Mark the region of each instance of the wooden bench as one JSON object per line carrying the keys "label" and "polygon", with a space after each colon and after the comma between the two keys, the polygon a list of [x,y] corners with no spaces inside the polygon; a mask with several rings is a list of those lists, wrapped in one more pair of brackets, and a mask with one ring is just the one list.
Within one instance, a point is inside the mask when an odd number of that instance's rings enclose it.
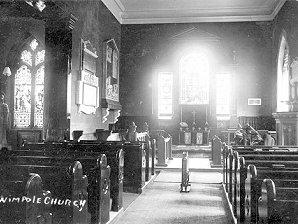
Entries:
{"label": "wooden bench", "polygon": [[[117,150],[120,148],[122,148],[124,152],[124,174],[123,187],[123,191],[127,192],[136,193],[141,193],[144,186],[145,186],[146,176],[146,148],[143,143],[139,142],[118,142],[106,141],[108,142],[103,142],[98,145],[96,150],[101,150],[100,148],[106,147],[110,147],[109,151],[113,150]],[[91,148],[93,145],[88,146]],[[86,146],[84,143],[84,147]]]}
{"label": "wooden bench", "polygon": [[162,130],[153,130],[155,131],[150,131],[150,134],[151,138],[156,140],[157,154],[156,152],[157,160],[157,164],[155,165],[162,166],[167,166],[167,161],[173,159],[172,154],[172,137],[164,131]]}
{"label": "wooden bench", "polygon": [[[84,172],[87,173],[93,167],[97,164],[97,160],[93,159],[104,153],[107,157],[108,163],[111,168],[111,173],[110,178],[111,184],[110,195],[112,199],[112,204],[111,211],[119,211],[123,206],[123,185],[124,153],[122,149],[120,148],[114,150],[113,151],[109,144],[105,146],[103,145],[99,148],[96,146],[100,143],[92,144],[82,144],[78,143],[62,144],[57,143],[51,144],[45,144],[40,143],[36,144],[28,144],[23,147],[23,150],[18,150],[14,151],[15,159],[26,159],[26,156],[19,157],[18,155],[26,153],[30,155],[28,159],[34,159],[33,155],[41,156],[42,160],[42,163],[47,162],[55,161],[59,163],[59,160],[64,159],[70,161],[75,159],[80,161],[84,168]],[[39,163],[36,159],[36,163]]]}
{"label": "wooden bench", "polygon": [[52,224],[52,215],[50,211],[51,205],[45,203],[45,199],[46,200],[51,198],[51,192],[43,189],[43,185],[41,177],[37,174],[32,173],[26,177],[20,178],[17,180],[6,179],[1,179],[0,188],[0,193],[1,197],[0,202],[0,223],[30,223],[35,224],[39,223]]}
{"label": "wooden bench", "polygon": [[132,143],[115,141],[99,142],[95,141],[91,143],[91,142],[81,144],[80,142],[76,143],[62,143],[46,144],[42,143],[34,144],[28,144],[23,147],[29,149],[37,149],[46,151],[46,148],[54,154],[63,152],[66,154],[71,151],[75,151],[78,155],[80,151],[81,152],[106,153],[109,161],[110,155],[116,155],[114,154],[122,148],[124,152],[124,171],[123,190],[127,192],[137,193],[141,193],[143,188],[145,184],[145,169],[146,165],[145,154],[145,150],[143,144],[138,142]]}
{"label": "wooden bench", "polygon": [[[53,223],[87,223],[88,216],[87,211],[87,178],[82,173],[82,168],[80,162],[75,162],[70,167],[62,166],[46,166],[24,165],[19,165],[1,164],[0,175],[1,180],[24,178],[32,173],[38,174],[43,180],[43,187],[51,191],[52,198],[47,202],[51,204],[51,212],[53,215]],[[76,201],[76,204],[73,202]]]}
{"label": "wooden bench", "polygon": [[[289,187],[276,187],[275,184],[277,182],[270,179],[264,179],[262,185],[262,191],[261,196],[258,200],[258,215],[259,215],[258,219],[259,223],[298,223],[298,188],[293,186]],[[293,180],[288,180],[285,182],[292,181]],[[298,182],[295,179],[294,182]]]}
{"label": "wooden bench", "polygon": [[[145,181],[149,181],[151,179],[151,175],[155,175],[155,157],[156,143],[156,139],[150,137],[149,132],[148,130],[144,130],[143,132],[137,132],[135,128],[132,128],[132,130],[122,129],[113,131],[109,131],[110,135],[105,138],[101,138],[95,141],[93,140],[80,140],[79,143],[82,144],[96,144],[103,143],[101,144],[108,143],[123,144],[126,143],[141,143],[143,148],[145,151],[146,166],[145,171]],[[115,139],[119,139],[118,140],[114,140],[115,138],[108,138],[115,134],[119,136]],[[148,127],[146,123],[145,125],[147,127]],[[133,124],[132,127],[134,126]]]}
{"label": "wooden bench", "polygon": [[[270,152],[268,146],[265,151],[254,151],[255,149],[256,148],[248,147],[247,151],[243,146],[239,147],[236,147],[236,150],[235,150],[233,146],[233,149],[225,144],[223,144],[222,153],[223,151],[223,181],[225,185],[227,192],[229,189],[227,182],[229,179],[228,174],[229,176],[228,170],[233,167],[233,162],[231,161],[230,163],[230,159],[232,159],[233,155],[233,151],[235,151],[237,151],[240,155],[245,157],[246,159],[246,155],[248,155],[247,160],[248,161],[255,155],[259,158],[264,158],[264,160],[272,160],[276,161],[276,164],[285,164],[284,159],[288,157],[290,162],[291,160],[294,161],[296,160],[293,158],[297,158],[298,152],[294,151],[290,151],[289,152],[287,148],[281,148],[281,150],[277,150],[276,147],[270,149]],[[295,163],[289,162],[288,165],[291,166],[295,166]],[[276,156],[280,155],[284,157],[284,158],[279,157],[279,158]],[[271,162],[266,162],[266,161],[263,163],[271,164]],[[268,155],[269,155],[269,156],[265,157],[262,156]],[[271,155],[275,155],[274,156],[270,157],[270,155]],[[280,161],[277,160],[280,159]],[[292,156],[289,155],[294,155]]]}
{"label": "wooden bench", "polygon": [[275,170],[269,169],[266,167],[264,168],[260,167],[256,168],[254,165],[250,164],[247,168],[247,177],[245,183],[245,188],[246,196],[245,200],[246,206],[245,204],[246,210],[246,219],[250,220],[251,222],[256,223],[257,221],[257,209],[258,211],[257,202],[258,199],[261,195],[261,186],[264,179],[296,179],[298,176],[298,169],[294,170],[288,170],[284,169],[280,170]]}
{"label": "wooden bench", "polygon": [[[65,208],[66,210],[62,212],[61,207],[52,213],[55,213],[54,220],[61,220],[62,223],[76,223],[72,220],[78,220],[78,223],[87,223],[86,219],[97,220],[105,223],[109,221],[110,199],[110,192],[109,181],[110,169],[107,164],[105,155],[96,156],[82,157],[81,160],[84,164],[84,174],[88,175],[89,184],[85,175],[83,177],[83,171],[81,163],[77,164],[74,168],[70,168],[68,165],[77,159],[74,153],[61,154],[61,156],[52,157],[42,156],[25,156],[19,155],[18,151],[12,151],[8,156],[6,164],[2,164],[2,169],[6,166],[9,168],[11,173],[16,173],[16,175],[22,175],[22,172],[35,172],[42,176],[45,186],[52,191],[53,196],[64,199],[71,198],[80,197],[87,201],[87,204],[79,214],[75,213],[71,213],[70,208]],[[31,153],[37,151],[39,155],[42,150],[29,150]],[[70,186],[81,186],[81,188],[77,190]],[[53,152],[49,149],[44,151],[44,154]],[[64,215],[69,213],[70,213],[67,220]],[[87,186],[88,188],[88,201],[87,198]],[[76,194],[72,193],[70,196],[70,192],[77,192]],[[58,152],[57,147],[55,147],[56,151]],[[75,174],[80,176],[76,177],[75,178]],[[71,222],[70,217],[73,217]],[[103,187],[105,190],[101,191]],[[72,179],[69,177],[74,176]],[[27,152],[24,149],[23,152]]]}
{"label": "wooden bench", "polygon": [[222,157],[221,159],[222,153],[222,144],[223,144],[219,137],[215,136],[214,136],[211,142],[212,159],[212,162],[213,166],[221,166],[222,164]]}
{"label": "wooden bench", "polygon": [[[247,211],[253,212],[253,216],[252,221],[255,221],[255,208],[248,209],[248,206],[245,207],[245,200],[246,202],[250,201],[250,196],[244,192],[248,191],[249,186],[245,185],[245,180],[247,176],[247,166],[252,163],[258,167],[263,166],[262,169],[270,170],[274,170],[283,169],[283,171],[294,171],[297,166],[297,161],[293,158],[297,157],[297,152],[292,152],[284,149],[276,151],[275,149],[271,151],[266,149],[266,151],[259,151],[257,152],[251,149],[246,150],[240,149],[246,152],[254,152],[249,154],[244,153],[243,158],[239,156],[238,150],[236,151],[232,150],[232,148],[227,147],[223,149],[224,158],[223,177],[223,182],[228,195],[229,200],[232,205],[234,214],[240,222],[251,217],[245,216],[245,208],[247,208]],[[253,155],[257,155],[257,160],[253,160]],[[250,160],[245,160],[247,154]],[[249,201],[245,199],[245,196],[249,197]],[[253,197],[253,207],[255,200]],[[290,158],[288,162],[287,157]],[[264,161],[263,159],[262,155],[264,156]]]}
{"label": "wooden bench", "polygon": [[[143,188],[145,184],[146,159],[145,155],[146,155],[144,144],[137,142],[130,142],[106,141],[108,142],[103,142],[99,144],[98,143],[92,144],[82,144],[81,148],[88,151],[97,152],[111,152],[116,150],[123,149],[124,153],[124,168],[123,191],[127,192],[136,193],[141,193]],[[109,157],[109,154],[106,155]]]}
{"label": "wooden bench", "polygon": [[149,181],[151,179],[151,175],[154,175],[155,173],[155,162],[154,157],[155,159],[156,140],[155,139],[151,139],[148,132],[140,132],[142,133],[137,133],[136,139],[136,143],[137,142],[144,144],[145,154],[146,163],[145,176],[145,181]]}

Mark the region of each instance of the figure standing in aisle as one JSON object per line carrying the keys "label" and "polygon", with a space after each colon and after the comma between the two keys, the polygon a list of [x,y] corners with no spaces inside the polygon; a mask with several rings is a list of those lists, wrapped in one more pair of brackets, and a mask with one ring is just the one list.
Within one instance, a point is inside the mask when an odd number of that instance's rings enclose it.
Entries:
{"label": "figure standing in aisle", "polygon": [[6,133],[7,135],[8,124],[9,110],[8,105],[4,102],[5,96],[4,92],[0,92],[0,148],[4,147],[2,146],[7,146],[7,140]]}

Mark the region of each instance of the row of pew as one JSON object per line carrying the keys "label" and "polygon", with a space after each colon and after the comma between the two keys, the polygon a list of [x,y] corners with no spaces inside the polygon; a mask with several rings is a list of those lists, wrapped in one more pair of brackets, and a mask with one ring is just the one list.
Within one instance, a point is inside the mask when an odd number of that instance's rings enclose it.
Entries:
{"label": "row of pew", "polygon": [[135,142],[111,142],[86,141],[75,142],[71,141],[60,143],[28,143],[16,150],[9,150],[2,148],[0,154],[0,223],[45,223],[49,224],[56,223],[74,224],[97,223],[108,223],[111,211],[118,212],[123,208],[123,192],[141,193],[147,181],[155,174],[154,168],[155,148],[156,144],[155,139],[142,138]]}
{"label": "row of pew", "polygon": [[285,223],[289,224],[298,223],[298,151],[297,147],[289,147],[277,146],[273,147],[259,146],[229,146],[224,143],[222,144],[223,160],[223,182],[234,216],[238,223]]}

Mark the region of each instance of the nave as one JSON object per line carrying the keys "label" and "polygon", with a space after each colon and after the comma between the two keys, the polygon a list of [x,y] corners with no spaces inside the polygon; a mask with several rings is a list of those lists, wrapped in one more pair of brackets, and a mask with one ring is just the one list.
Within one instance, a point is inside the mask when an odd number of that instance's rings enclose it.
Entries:
{"label": "nave", "polygon": [[[176,224],[180,223],[191,224],[200,223],[205,224],[229,224],[234,222],[231,215],[222,185],[222,176],[221,169],[210,167],[210,149],[206,148],[202,151],[196,153],[188,148],[194,148],[194,146],[183,146],[182,149],[189,152],[190,175],[189,180],[191,185],[189,192],[180,192],[181,176],[181,152],[176,154],[179,150],[179,147],[173,145],[173,160],[169,162],[169,166],[165,168],[160,168],[157,174],[140,195],[132,201],[131,194],[125,193],[123,198],[124,202],[124,212],[117,217],[111,222],[114,224],[134,224],[145,223]],[[125,205],[125,201],[129,201],[128,204]]]}

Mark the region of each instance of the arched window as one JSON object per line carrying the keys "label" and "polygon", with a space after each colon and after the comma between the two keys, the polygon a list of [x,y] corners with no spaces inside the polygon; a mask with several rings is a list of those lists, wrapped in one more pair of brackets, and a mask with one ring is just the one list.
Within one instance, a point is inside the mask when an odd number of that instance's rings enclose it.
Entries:
{"label": "arched window", "polygon": [[288,106],[290,90],[289,87],[289,47],[286,38],[285,32],[283,32],[280,40],[280,44],[279,48],[277,66],[277,112],[288,112],[289,110],[289,104]]}
{"label": "arched window", "polygon": [[180,104],[196,105],[201,104],[209,104],[209,62],[208,58],[205,54],[193,53],[194,54],[189,54],[183,57],[180,61],[179,69],[180,85]]}
{"label": "arched window", "polygon": [[21,52],[20,56],[20,60],[19,67],[15,75],[14,92],[14,127],[19,128],[30,128],[37,127],[41,128],[43,125],[44,97],[44,65],[45,51],[42,45],[35,39],[33,39],[27,44]]}

